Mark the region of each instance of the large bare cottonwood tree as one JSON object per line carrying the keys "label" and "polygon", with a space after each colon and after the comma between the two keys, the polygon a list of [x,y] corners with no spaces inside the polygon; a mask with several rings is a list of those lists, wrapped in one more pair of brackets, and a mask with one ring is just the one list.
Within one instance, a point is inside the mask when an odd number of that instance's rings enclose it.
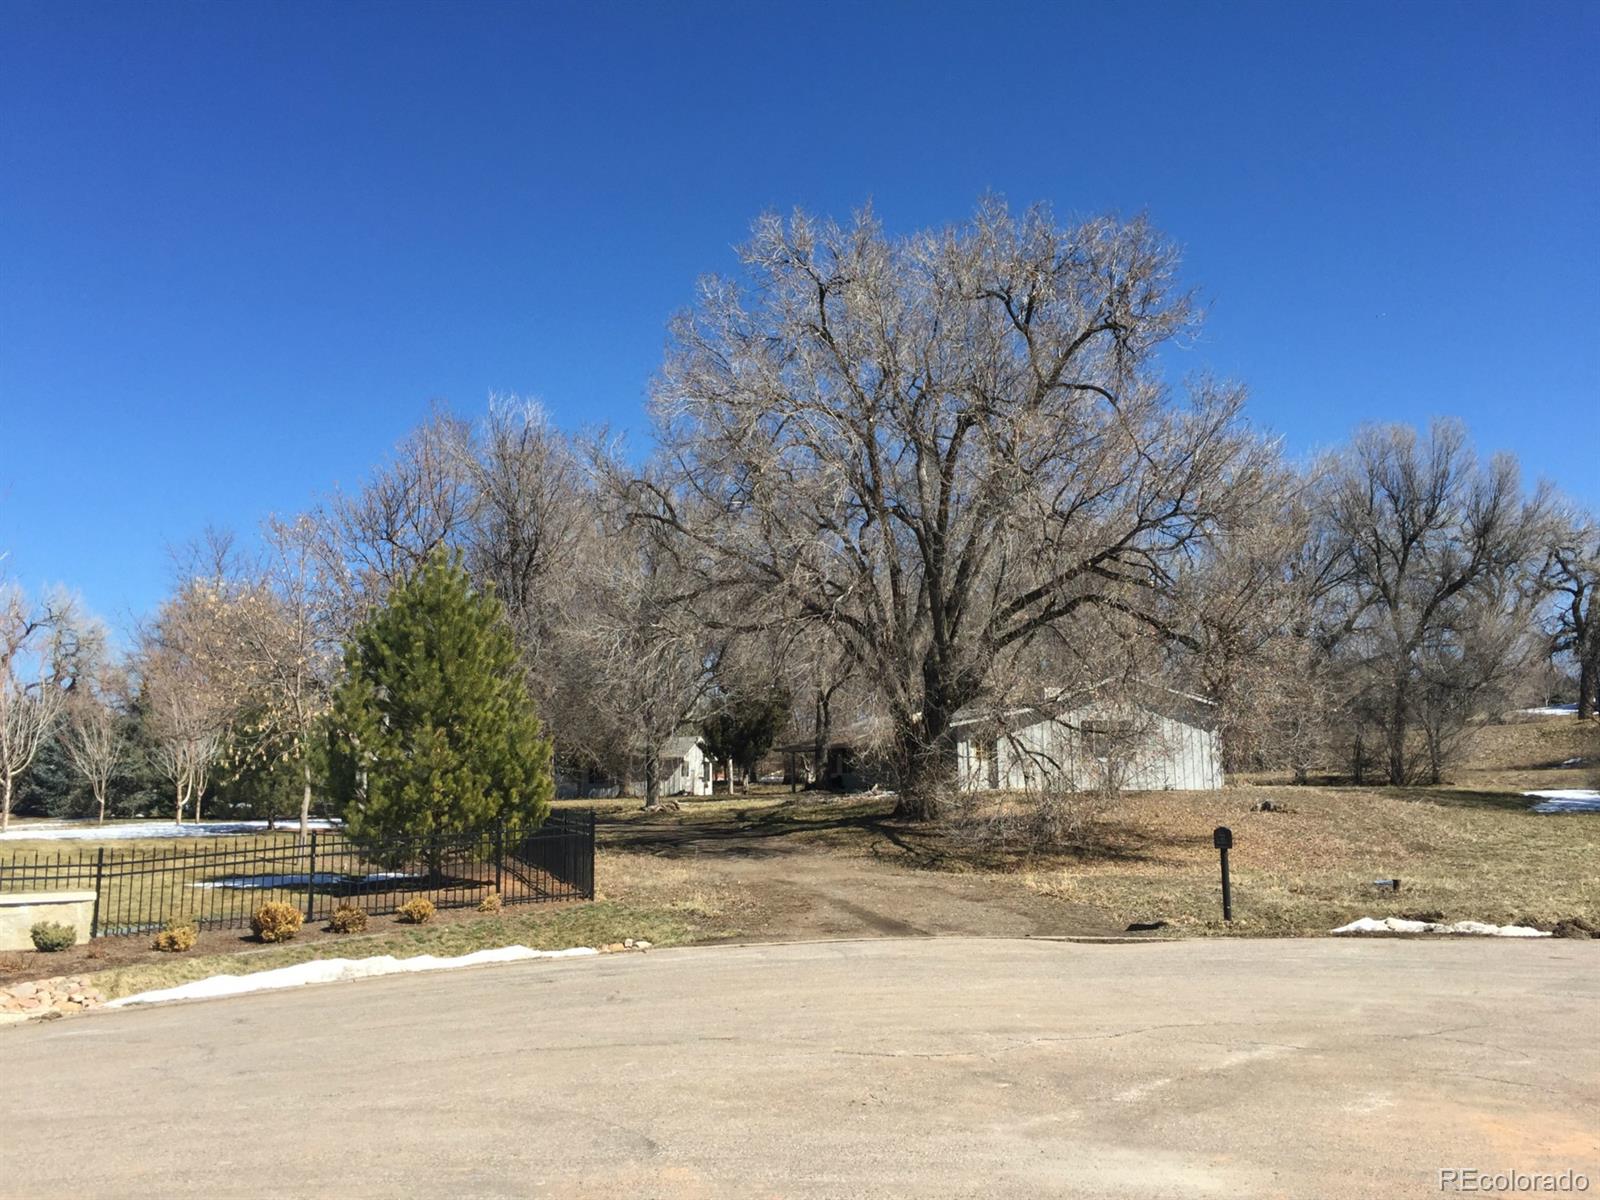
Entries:
{"label": "large bare cottonwood tree", "polygon": [[1552,651],[1571,656],[1579,668],[1577,714],[1583,720],[1600,711],[1600,518],[1570,507],[1560,514],[1546,564],[1546,577],[1553,599],[1551,618]]}
{"label": "large bare cottonwood tree", "polygon": [[704,280],[695,309],[678,319],[653,403],[677,479],[654,491],[647,515],[702,547],[741,618],[814,622],[843,642],[890,720],[902,815],[930,817],[953,772],[952,717],[984,694],[992,673],[1089,609],[1114,610],[1154,637],[1166,632],[1157,599],[1172,580],[1176,559],[1226,516],[1238,489],[1253,482],[1258,444],[1239,430],[1240,390],[1200,380],[1175,404],[1154,355],[1194,330],[1198,313],[1177,281],[1177,252],[1144,221],[1101,218],[1062,227],[1042,208],[1018,216],[989,200],[966,225],[891,238],[869,212],[846,227],[800,215],[762,217],[740,255],[747,281]]}
{"label": "large bare cottonwood tree", "polygon": [[[1358,615],[1351,640],[1362,648],[1358,678],[1382,732],[1388,777],[1392,784],[1414,783],[1419,755],[1416,734],[1424,731],[1430,779],[1438,782],[1444,736],[1437,727],[1444,718],[1462,724],[1502,680],[1522,647],[1507,629],[1531,627],[1528,598],[1550,535],[1551,497],[1545,487],[1525,494],[1515,460],[1507,455],[1480,462],[1459,423],[1437,421],[1425,438],[1407,425],[1363,428],[1333,468],[1330,513],[1349,553],[1350,606]],[[1453,694],[1447,707],[1437,701],[1442,689]]]}

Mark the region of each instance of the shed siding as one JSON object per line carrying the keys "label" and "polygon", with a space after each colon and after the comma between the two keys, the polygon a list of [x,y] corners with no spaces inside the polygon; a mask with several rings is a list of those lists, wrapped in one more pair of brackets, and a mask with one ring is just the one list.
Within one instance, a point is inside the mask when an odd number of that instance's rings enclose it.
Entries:
{"label": "shed siding", "polygon": [[[974,735],[957,740],[957,763],[962,786],[977,791],[996,786],[1002,789],[1020,790],[1054,778],[1071,790],[1086,790],[1102,785],[1107,765],[1092,753],[1087,737],[1076,728],[1091,720],[1130,716],[1128,710],[1088,708],[1012,730],[988,744]],[[1216,751],[1216,733],[1166,716],[1144,712],[1138,718],[1149,723],[1136,748],[1122,764],[1121,789],[1130,791],[1219,789],[1223,784]],[[991,772],[990,755],[997,761]]]}

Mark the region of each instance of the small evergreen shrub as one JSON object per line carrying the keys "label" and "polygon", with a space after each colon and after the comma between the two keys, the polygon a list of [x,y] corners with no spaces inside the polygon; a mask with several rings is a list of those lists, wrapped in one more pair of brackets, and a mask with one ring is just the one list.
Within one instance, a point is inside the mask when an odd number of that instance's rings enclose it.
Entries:
{"label": "small evergreen shrub", "polygon": [[57,922],[41,921],[33,925],[30,930],[30,937],[36,949],[41,952],[56,952],[67,949],[76,943],[76,930],[75,926]]}
{"label": "small evergreen shrub", "polygon": [[482,898],[477,906],[477,912],[491,914],[500,912],[503,906],[502,899],[498,891],[491,891]]}
{"label": "small evergreen shrub", "polygon": [[262,941],[270,943],[287,941],[293,938],[303,924],[303,915],[296,906],[278,901],[268,901],[257,908],[251,919],[252,932]]}
{"label": "small evergreen shrub", "polygon": [[365,932],[368,926],[368,914],[358,906],[346,903],[338,906],[332,914],[329,923],[329,931],[341,934]]}
{"label": "small evergreen shrub", "polygon": [[415,924],[422,924],[431,921],[436,913],[436,907],[431,901],[424,897],[415,897],[398,909],[398,915],[402,921]]}
{"label": "small evergreen shrub", "polygon": [[179,953],[191,950],[196,944],[198,933],[196,925],[191,921],[173,919],[168,921],[161,932],[157,934],[152,944],[155,950],[164,952]]}

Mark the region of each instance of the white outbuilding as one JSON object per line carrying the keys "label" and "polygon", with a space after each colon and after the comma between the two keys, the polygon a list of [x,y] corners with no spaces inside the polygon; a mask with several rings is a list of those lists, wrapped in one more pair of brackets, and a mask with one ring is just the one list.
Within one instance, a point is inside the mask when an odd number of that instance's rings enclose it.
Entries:
{"label": "white outbuilding", "polygon": [[680,735],[669,740],[662,749],[660,760],[662,794],[668,796],[709,796],[713,790],[713,764],[700,738],[696,735]]}
{"label": "white outbuilding", "polygon": [[1224,785],[1214,701],[1145,682],[1114,694],[1107,688],[1091,689],[1038,704],[1003,710],[964,710],[954,722],[960,783],[967,790],[1024,790],[1048,786],[1083,792],[1109,786],[1126,791],[1219,789]]}

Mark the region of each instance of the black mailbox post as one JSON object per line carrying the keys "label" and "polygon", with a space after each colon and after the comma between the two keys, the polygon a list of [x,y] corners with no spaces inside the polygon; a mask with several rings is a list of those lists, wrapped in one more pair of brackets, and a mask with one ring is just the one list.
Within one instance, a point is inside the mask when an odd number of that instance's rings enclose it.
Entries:
{"label": "black mailbox post", "polygon": [[1229,827],[1217,827],[1213,834],[1213,843],[1220,853],[1221,878],[1224,921],[1231,921],[1231,893],[1229,873],[1228,855],[1233,843],[1233,836]]}

